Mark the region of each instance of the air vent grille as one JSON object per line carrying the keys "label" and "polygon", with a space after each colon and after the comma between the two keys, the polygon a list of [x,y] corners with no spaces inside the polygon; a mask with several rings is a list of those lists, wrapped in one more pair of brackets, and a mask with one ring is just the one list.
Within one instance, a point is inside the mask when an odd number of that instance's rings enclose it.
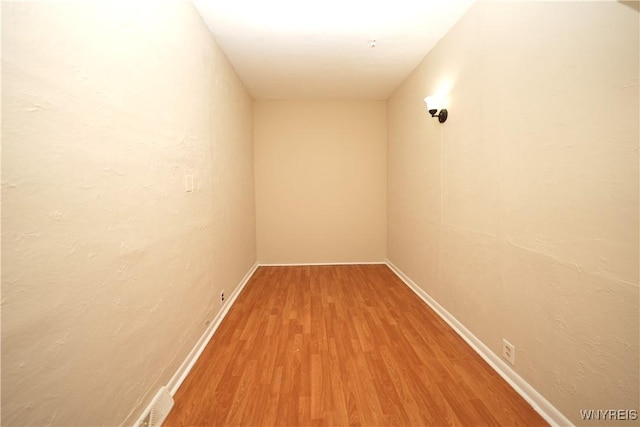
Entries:
{"label": "air vent grille", "polygon": [[142,419],[137,425],[140,427],[160,427],[168,415],[174,404],[173,399],[167,388],[163,386],[156,395],[148,408],[146,413]]}

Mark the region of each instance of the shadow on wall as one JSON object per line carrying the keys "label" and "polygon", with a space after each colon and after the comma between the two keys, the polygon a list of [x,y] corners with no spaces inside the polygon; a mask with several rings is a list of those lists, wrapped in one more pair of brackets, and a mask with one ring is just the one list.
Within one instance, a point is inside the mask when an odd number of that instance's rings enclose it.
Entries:
{"label": "shadow on wall", "polygon": [[638,12],[640,12],[640,2],[636,1],[625,1],[619,0],[619,4],[620,3],[633,9],[637,11]]}

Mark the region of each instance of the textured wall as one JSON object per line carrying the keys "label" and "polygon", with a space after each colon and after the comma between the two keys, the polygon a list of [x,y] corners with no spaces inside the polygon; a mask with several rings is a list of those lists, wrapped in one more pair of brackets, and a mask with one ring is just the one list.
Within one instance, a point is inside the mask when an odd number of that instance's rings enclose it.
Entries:
{"label": "textured wall", "polygon": [[[2,425],[108,425],[131,424],[161,385],[166,384],[219,309],[218,295],[223,288],[230,293],[255,261],[255,215],[253,191],[252,100],[189,2],[140,0],[99,2],[2,2]],[[185,192],[185,175],[194,176],[195,192]]]}
{"label": "textured wall", "polygon": [[[388,257],[496,353],[500,355],[503,336],[516,346],[516,371],[574,422],[580,422],[579,408],[638,409],[638,346],[639,328],[638,255],[639,31],[637,9],[615,2],[479,2],[471,8],[388,100]],[[421,98],[440,91],[448,93],[449,120],[442,125],[429,117]]]}
{"label": "textured wall", "polygon": [[254,105],[254,134],[255,144],[258,258],[261,263],[351,262],[384,261],[386,253],[386,103],[377,101],[338,102],[258,101]]}

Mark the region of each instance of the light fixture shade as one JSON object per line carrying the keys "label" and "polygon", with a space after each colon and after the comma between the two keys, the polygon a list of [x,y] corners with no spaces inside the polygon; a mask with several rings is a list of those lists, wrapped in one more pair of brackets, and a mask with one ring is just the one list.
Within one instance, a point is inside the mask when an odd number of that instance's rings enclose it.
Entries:
{"label": "light fixture shade", "polygon": [[448,115],[447,109],[443,108],[444,106],[443,98],[436,96],[428,96],[423,99],[432,118],[433,117],[437,117],[440,123],[444,123],[447,119]]}
{"label": "light fixture shade", "polygon": [[439,110],[442,108],[442,104],[441,99],[435,96],[428,96],[424,98],[424,101],[426,105],[428,110]]}

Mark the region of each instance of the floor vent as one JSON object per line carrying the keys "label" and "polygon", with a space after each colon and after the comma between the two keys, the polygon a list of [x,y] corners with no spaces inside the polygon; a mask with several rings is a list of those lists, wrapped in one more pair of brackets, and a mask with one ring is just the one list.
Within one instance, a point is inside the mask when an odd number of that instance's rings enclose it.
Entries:
{"label": "floor vent", "polygon": [[155,396],[141,420],[137,425],[137,427],[161,427],[163,422],[165,420],[174,404],[173,399],[167,388],[163,386]]}

